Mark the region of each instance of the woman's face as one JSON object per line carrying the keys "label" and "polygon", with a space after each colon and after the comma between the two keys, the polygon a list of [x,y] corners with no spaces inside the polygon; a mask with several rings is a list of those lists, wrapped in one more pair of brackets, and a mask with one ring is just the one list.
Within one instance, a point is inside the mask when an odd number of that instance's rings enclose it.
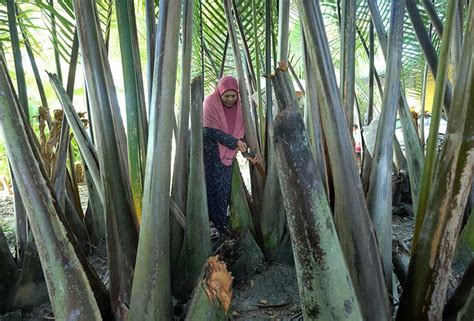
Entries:
{"label": "woman's face", "polygon": [[231,107],[236,103],[238,97],[236,92],[233,90],[229,90],[220,96],[223,103],[225,106],[230,108]]}

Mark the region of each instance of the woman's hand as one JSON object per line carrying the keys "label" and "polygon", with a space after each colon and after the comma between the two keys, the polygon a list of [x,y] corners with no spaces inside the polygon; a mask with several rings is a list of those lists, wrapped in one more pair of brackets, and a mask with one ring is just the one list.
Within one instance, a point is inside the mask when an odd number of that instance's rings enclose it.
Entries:
{"label": "woman's hand", "polygon": [[260,163],[261,162],[261,158],[257,155],[256,155],[252,157],[247,157],[247,161],[248,160],[253,164],[251,165],[256,165]]}
{"label": "woman's hand", "polygon": [[237,149],[242,152],[246,152],[247,150],[247,144],[241,140],[239,139],[237,142]]}

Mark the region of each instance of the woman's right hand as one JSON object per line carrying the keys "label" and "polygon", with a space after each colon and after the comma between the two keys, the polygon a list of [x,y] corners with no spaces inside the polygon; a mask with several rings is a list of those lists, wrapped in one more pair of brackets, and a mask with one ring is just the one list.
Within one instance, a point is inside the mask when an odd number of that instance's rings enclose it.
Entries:
{"label": "woman's right hand", "polygon": [[247,150],[247,144],[241,140],[239,139],[237,142],[237,149],[242,152],[246,152]]}

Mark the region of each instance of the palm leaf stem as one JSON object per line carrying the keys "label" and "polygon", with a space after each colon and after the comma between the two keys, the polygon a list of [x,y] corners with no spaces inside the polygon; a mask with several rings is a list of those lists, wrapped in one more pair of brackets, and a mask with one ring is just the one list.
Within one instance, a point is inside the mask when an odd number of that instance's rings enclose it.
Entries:
{"label": "palm leaf stem", "polygon": [[441,20],[436,12],[436,8],[435,8],[433,3],[432,0],[420,0],[421,4],[423,5],[432,25],[437,33],[438,37],[442,38],[443,29],[443,25]]}
{"label": "palm leaf stem", "polygon": [[[252,13],[253,17],[252,21],[253,25],[253,29],[255,52],[255,61],[256,67],[255,65],[256,81],[256,89],[258,105],[258,123],[260,126],[260,137],[265,137],[265,122],[264,118],[265,114],[265,109],[263,105],[261,85],[261,66],[259,45],[258,36],[257,14],[256,1],[258,0],[252,0]],[[262,144],[266,140],[261,140]],[[265,148],[262,149],[265,150]]]}
{"label": "palm leaf stem", "polygon": [[268,163],[269,147],[271,143],[270,139],[271,139],[269,132],[273,118],[273,103],[271,81],[270,76],[272,72],[272,59],[271,55],[272,47],[272,14],[271,1],[267,0],[265,3],[265,130],[262,132],[265,133],[265,140],[264,145],[266,158],[267,170],[268,168]]}
{"label": "palm leaf stem", "polygon": [[400,76],[403,40],[403,21],[405,10],[405,0],[392,0],[391,5],[390,31],[387,63],[386,80],[383,99],[383,103],[381,115],[377,129],[376,140],[369,183],[369,189],[367,197],[367,202],[370,214],[376,230],[383,265],[386,285],[389,292],[391,294],[392,286],[392,183],[393,144],[395,133],[395,126],[400,88]]}
{"label": "palm leaf stem", "polygon": [[[56,71],[60,80],[61,80],[62,83],[62,74],[61,63],[58,45],[58,40],[57,42],[58,37],[56,25],[56,13],[55,9],[50,11],[51,25],[51,30],[53,39],[54,56],[56,67]],[[49,2],[49,6],[54,9],[54,0],[48,0]]]}
{"label": "palm leaf stem", "polygon": [[[399,110],[406,152],[407,150],[406,157],[410,181],[411,192],[414,208],[418,207],[418,201],[421,182],[421,174],[423,171],[423,163],[424,157],[421,146],[408,105],[404,92],[400,90]],[[387,52],[388,40],[377,3],[373,0],[367,0],[367,2],[372,20],[384,57],[387,57]]]}
{"label": "palm leaf stem", "polygon": [[[437,75],[438,61],[436,51],[428,34],[423,25],[423,21],[416,5],[416,0],[406,0],[407,8],[408,13],[417,38],[419,42],[427,63],[430,68],[430,70],[436,80]],[[447,78],[446,85],[446,91],[444,97],[444,106],[446,113],[449,111],[449,107],[451,103],[452,97],[452,89],[451,82]]]}
{"label": "palm leaf stem", "polygon": [[[202,86],[201,77],[196,77],[193,81],[191,87],[192,98],[191,115],[191,135],[190,168],[187,200],[186,221],[186,229],[184,241],[177,269],[178,276],[174,279],[180,283],[180,288],[187,294],[191,293],[197,283],[202,267],[212,252],[209,232],[209,222],[207,198],[205,180],[203,157],[202,103],[204,99],[202,95]],[[192,5],[192,0],[187,2]],[[190,35],[191,30],[187,31]]]}
{"label": "palm leaf stem", "polygon": [[[322,123],[328,146],[331,168],[334,179],[335,195],[341,195],[335,198],[335,221],[344,254],[364,317],[368,320],[388,320],[390,315],[386,289],[383,277],[383,272],[374,230],[368,213],[360,179],[357,170],[347,123],[337,84],[326,35],[317,30],[324,30],[323,20],[318,1],[299,1],[301,17],[307,39],[308,51],[310,58],[318,70],[317,79],[323,101],[321,108]],[[356,243],[352,238],[355,233],[362,237]]]}
{"label": "palm leaf stem", "polygon": [[[138,253],[133,284],[129,320],[170,320],[172,316],[172,310],[170,256],[170,237],[169,230],[170,209],[171,153],[174,118],[174,105],[176,81],[179,34],[179,29],[181,6],[171,2],[162,0],[160,6],[156,38],[155,57],[153,80],[152,99],[150,105],[150,120],[146,161],[142,219],[138,249]],[[150,283],[150,278],[155,281]]]}
{"label": "palm leaf stem", "polygon": [[455,319],[459,312],[463,307],[466,303],[471,292],[474,287],[474,259],[472,259],[466,270],[462,278],[453,295],[449,299],[446,305],[444,310],[443,317],[447,319]]}
{"label": "palm leaf stem", "polygon": [[[474,134],[474,107],[474,57],[472,50],[474,43],[474,4],[470,3],[470,7],[468,24],[461,61],[464,71],[460,73],[454,89],[452,105],[445,140],[437,164],[436,170],[433,174],[426,210],[423,216],[418,213],[416,228],[422,221],[422,226],[413,242],[408,277],[401,299],[397,316],[397,320],[441,320],[445,301],[454,251],[462,221],[463,213],[466,205],[474,173],[474,142],[472,138]],[[444,60],[443,56],[448,56],[450,40],[449,35],[457,1],[449,1],[448,6],[447,17],[443,39],[440,63],[440,76]],[[438,94],[434,101],[439,113],[442,101],[442,95]],[[428,149],[427,160],[434,156],[432,150]],[[442,80],[435,89],[443,91]]]}
{"label": "palm leaf stem", "polygon": [[274,122],[274,136],[276,163],[284,202],[294,255],[296,272],[304,320],[327,320],[331,319],[362,320],[362,315],[344,258],[333,221],[325,190],[313,157],[302,117],[297,107],[295,94],[288,72],[276,69],[273,83],[280,111]]}
{"label": "palm leaf stem", "polygon": [[229,46],[229,35],[227,31],[226,36],[224,48],[223,55],[221,63],[220,68],[218,79],[222,78],[223,76],[225,65],[227,53],[227,50]]}
{"label": "palm leaf stem", "polygon": [[278,11],[279,9],[278,16],[278,54],[277,58],[279,62],[283,60],[286,61],[288,60],[288,53],[289,31],[289,20],[290,4],[290,0],[278,0]]}
{"label": "palm leaf stem", "polygon": [[152,86],[154,61],[155,53],[154,54],[155,46],[154,42],[156,30],[155,5],[155,0],[145,0],[145,7],[146,29],[146,35],[147,61],[146,67],[147,77],[147,104],[149,105],[151,101]]}
{"label": "palm leaf stem", "polygon": [[143,189],[143,176],[145,163],[146,145],[146,126],[143,121],[145,117],[146,111],[140,60],[134,9],[133,1],[123,0],[116,0],[116,11],[118,24],[124,82],[127,128],[127,139],[130,179],[132,191],[132,195],[139,222],[141,217]]}
{"label": "palm leaf stem", "polygon": [[344,0],[342,8],[341,35],[341,55],[340,59],[341,63],[340,73],[340,85],[341,97],[344,104],[349,128],[351,128],[354,123],[354,111],[355,89],[355,60],[356,13],[356,6],[357,8],[356,0]]}
{"label": "palm leaf stem", "polygon": [[[248,68],[249,78],[251,85],[253,91],[256,87],[256,79],[255,70],[253,65],[253,61],[250,53],[250,49],[248,43],[247,38],[244,27],[242,23],[241,16],[239,13],[237,5],[236,0],[232,0],[232,6],[234,14],[235,20],[237,24],[244,51],[245,57],[245,61]],[[253,93],[249,93],[250,95]]]}
{"label": "palm leaf stem", "polygon": [[[17,88],[20,107],[24,112],[28,120],[29,118],[29,111],[26,81],[23,66],[19,39],[17,27],[17,21],[15,4],[13,0],[6,0],[7,7],[8,27],[11,41],[14,60],[16,79],[17,77]],[[20,192],[17,186],[17,180],[12,170],[11,164],[12,160],[9,158],[14,196],[14,207],[16,227],[15,230],[17,249],[17,255],[20,262],[27,247],[28,233],[28,227],[27,214],[21,198]]]}
{"label": "palm leaf stem", "polygon": [[[47,123],[49,128],[51,128],[52,124],[51,116],[49,110],[48,104],[44,88],[38,68],[36,62],[32,48],[26,32],[23,25],[20,20],[19,26],[21,31],[24,42],[33,72],[40,97],[41,102],[43,107],[48,111],[45,114]],[[18,15],[18,10],[17,13]]]}
{"label": "palm leaf stem", "polygon": [[437,151],[437,142],[442,105],[443,104],[448,73],[449,48],[451,43],[451,33],[453,29],[453,25],[454,15],[456,11],[457,1],[453,0],[449,0],[443,36],[442,39],[438,69],[438,76],[436,80],[435,91],[433,102],[429,134],[426,151],[426,157],[422,174],[422,181],[419,196],[419,200],[417,209],[415,229],[413,238],[412,253],[416,247],[421,229],[422,228],[425,214],[428,205],[427,203],[432,184],[438,152]]}
{"label": "palm leaf stem", "polygon": [[[78,320],[101,320],[99,309],[83,268],[72,246],[67,237],[65,228],[59,218],[60,209],[54,201],[54,196],[44,171],[38,166],[31,166],[31,164],[39,164],[28,138],[24,114],[22,118],[18,104],[13,95],[13,89],[9,81],[5,64],[2,56],[0,64],[0,98],[2,105],[7,105],[13,108],[3,108],[0,117],[2,134],[9,138],[6,142],[7,151],[11,160],[13,171],[18,179],[18,185],[31,223],[32,231],[36,241],[50,295],[55,317],[61,319],[74,318]],[[67,270],[63,264],[67,264]]]}
{"label": "palm leaf stem", "polygon": [[[194,6],[192,1],[188,0],[183,2],[182,42],[181,55],[182,62],[180,82],[180,117],[175,155],[172,186],[171,197],[178,207],[182,209],[187,209],[187,202],[189,171],[189,143],[190,139],[189,124],[189,118],[191,102],[191,74],[192,52],[193,46],[192,42],[193,16]],[[174,270],[177,266],[183,242],[184,231],[179,225],[177,219],[173,216],[171,219],[171,269]],[[198,89],[203,90],[200,86]]]}
{"label": "palm leaf stem", "polygon": [[128,311],[127,306],[130,301],[131,287],[136,254],[136,248],[138,240],[136,216],[129,185],[126,157],[126,142],[121,120],[109,65],[106,58],[105,47],[98,24],[98,19],[95,4],[85,1],[76,0],[73,5],[76,15],[79,39],[86,77],[86,83],[93,113],[92,118],[99,154],[100,171],[104,190],[104,211],[106,216],[108,265],[110,273],[110,282],[112,306],[116,318],[121,319],[126,318]]}

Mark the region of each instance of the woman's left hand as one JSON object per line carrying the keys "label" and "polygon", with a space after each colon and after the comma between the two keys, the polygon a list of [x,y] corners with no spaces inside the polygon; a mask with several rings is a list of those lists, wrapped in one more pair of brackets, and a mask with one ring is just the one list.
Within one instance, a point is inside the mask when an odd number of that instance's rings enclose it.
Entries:
{"label": "woman's left hand", "polygon": [[252,157],[247,157],[247,161],[248,159],[252,164],[253,165],[259,164],[261,162],[261,158],[257,155],[256,155]]}

